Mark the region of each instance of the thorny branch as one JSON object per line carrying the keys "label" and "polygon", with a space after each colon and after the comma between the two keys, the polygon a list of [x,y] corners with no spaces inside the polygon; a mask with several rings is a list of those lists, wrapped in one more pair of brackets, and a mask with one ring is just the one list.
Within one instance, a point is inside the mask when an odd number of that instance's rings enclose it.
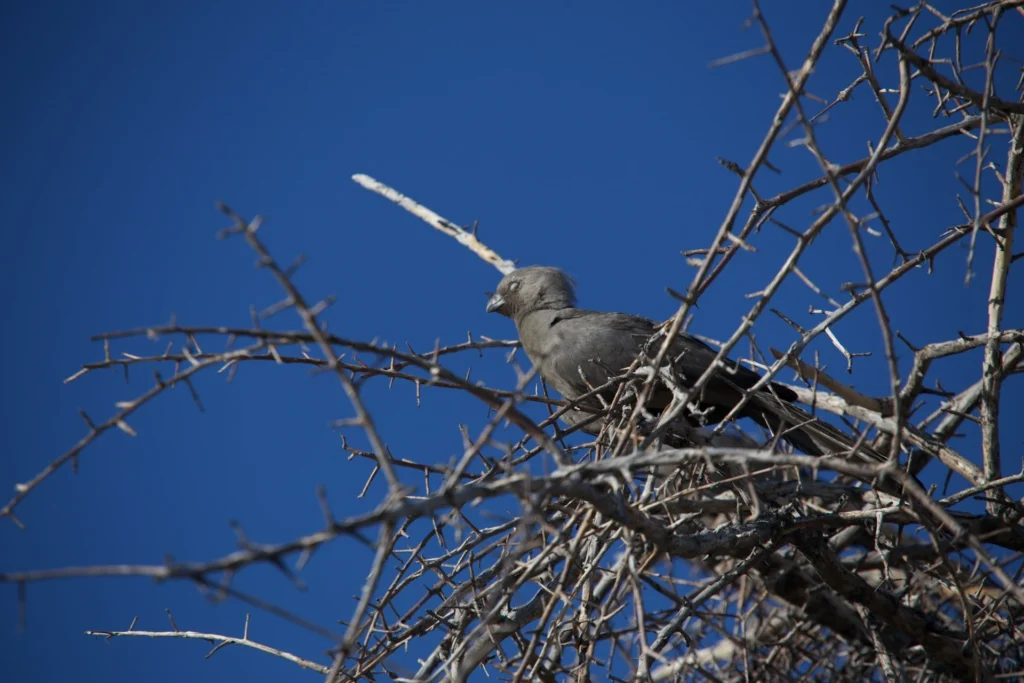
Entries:
{"label": "thorny branch", "polygon": [[[1021,370],[1024,330],[1012,314],[1012,253],[1019,209],[1024,206],[1024,104],[1019,93],[996,92],[997,75],[1020,60],[1024,0],[993,1],[946,15],[925,3],[898,10],[873,34],[847,18],[845,0],[835,2],[796,71],[791,71],[756,1],[750,25],[759,27],[763,45],[712,61],[713,67],[743,68],[743,61],[764,55],[778,67],[784,96],[761,144],[746,167],[725,162],[741,179],[711,246],[684,252],[696,272],[648,356],[640,356],[632,369],[660,367],[699,299],[738,259],[759,257],[757,240],[775,240],[792,246],[733,334],[721,344],[719,360],[750,338],[753,361],[764,372],[760,387],[792,367],[802,402],[866,446],[890,454],[883,466],[864,466],[847,452],[819,458],[784,451],[777,436],[725,425],[690,435],[688,448],[661,440],[685,413],[688,395],[650,420],[644,401],[659,372],[627,373],[600,389],[618,387],[601,436],[582,437],[577,405],[532,392],[534,374],[521,373],[504,388],[488,388],[449,368],[464,357],[514,349],[516,342],[470,337],[426,354],[328,334],[321,323],[332,300],[310,304],[257,236],[260,219],[250,221],[225,208],[234,225],[223,236],[241,235],[286,294],[264,314],[294,309],[302,330],[265,330],[254,315],[253,328],[201,327],[178,323],[106,333],[103,356],[68,379],[143,366],[158,371],[154,383],[102,423],[83,415],[87,435],[37,474],[17,487],[0,514],[21,525],[13,510],[65,465],[115,428],[134,436],[127,420],[170,387],[184,383],[198,404],[196,382],[215,369],[229,378],[248,362],[334,372],[356,416],[336,426],[361,428],[370,450],[342,447],[370,468],[364,495],[378,472],[389,492],[372,509],[339,520],[321,494],[324,525],[284,544],[251,544],[239,530],[240,549],[209,561],[111,565],[0,573],[0,581],[19,585],[75,576],[137,576],[191,582],[217,596],[240,599],[333,640],[330,661],[315,662],[242,638],[191,631],[94,631],[107,637],[201,638],[215,645],[252,647],[322,674],[331,683],[386,675],[397,680],[460,681],[484,670],[513,680],[1009,680],[1024,671],[1024,507],[1016,444],[1001,443],[1000,416],[1021,411],[1007,404],[1005,385]],[[363,543],[376,551],[344,636],[232,587],[233,578],[254,565],[270,565],[296,582],[302,568],[324,544]],[[968,272],[976,251],[994,249],[985,328],[920,340],[914,330],[900,329],[886,298],[893,284],[924,290],[938,273],[937,256],[966,244]],[[485,408],[464,427],[462,455],[447,462],[433,453],[391,454],[360,394],[368,381],[413,387],[418,402],[438,390],[472,395]],[[953,167],[972,158],[971,197],[946,224],[905,226],[886,207],[895,201],[932,201],[890,190],[880,171],[926,150],[948,153]],[[808,352],[823,334],[859,386],[870,386],[850,363],[865,351],[843,344],[843,323],[871,302],[887,362],[882,395],[865,394],[830,375],[822,354]],[[875,98],[878,121],[865,157],[846,161],[829,158],[829,132],[859,92]],[[395,202],[505,274],[515,268],[478,236],[363,173],[352,180]],[[806,263],[825,235],[842,232],[862,278],[859,283],[815,282]],[[779,192],[758,192],[787,135],[791,154],[811,154],[820,175],[788,178]],[[795,339],[770,360],[759,349],[751,332],[765,310],[773,310],[795,330]],[[811,94],[822,77],[822,58],[830,49],[853,63],[860,72],[830,102]],[[825,310],[813,309],[813,323],[799,324],[808,307],[781,302],[778,293],[792,275]],[[172,338],[164,351],[112,355],[111,346]],[[819,210],[801,226],[798,200],[819,197]],[[480,510],[494,499],[517,513],[498,520]],[[976,381],[958,382],[948,368],[973,362]],[[522,437],[513,445],[498,442],[498,425],[508,422]],[[545,452],[556,462],[544,474],[526,463]],[[910,114],[924,108],[936,125],[923,132]],[[425,489],[406,487],[402,474],[421,473]],[[528,405],[546,406],[545,420],[533,420]],[[990,160],[1005,140],[1005,167]],[[711,370],[682,393],[695,395]],[[974,151],[956,161],[962,141]]]}
{"label": "thorny branch", "polygon": [[93,630],[85,631],[86,635],[99,636],[108,641],[117,638],[143,637],[148,638],[174,638],[190,640],[202,640],[215,646],[206,654],[207,660],[226,646],[237,645],[254,649],[289,661],[305,669],[309,669],[327,675],[328,667],[279,649],[260,643],[249,638],[249,619],[247,614],[242,637],[192,631],[179,630],[168,610],[173,631],[147,631],[135,629],[136,618],[127,631],[103,631]]}

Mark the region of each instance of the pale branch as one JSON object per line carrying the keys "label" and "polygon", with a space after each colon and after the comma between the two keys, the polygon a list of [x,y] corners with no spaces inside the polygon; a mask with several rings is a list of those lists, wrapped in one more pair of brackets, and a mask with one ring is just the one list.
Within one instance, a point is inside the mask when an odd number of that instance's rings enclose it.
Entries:
{"label": "pale branch", "polygon": [[206,655],[207,660],[226,646],[235,645],[251,648],[293,663],[302,668],[326,675],[329,669],[328,667],[277,648],[257,642],[249,638],[249,618],[247,614],[244,633],[241,637],[210,633],[175,629],[171,631],[147,631],[134,629],[135,620],[128,631],[109,631],[89,630],[85,631],[86,635],[102,637],[108,641],[114,638],[140,637],[149,638],[168,638],[202,640],[215,646]]}
{"label": "pale branch", "polygon": [[908,374],[904,387],[900,393],[900,400],[909,406],[922,390],[926,376],[932,361],[958,354],[983,346],[988,346],[990,339],[998,349],[1001,345],[1024,340],[1024,329],[995,331],[994,337],[991,332],[975,335],[961,337],[955,340],[931,343],[915,351],[913,366]]}
{"label": "pale branch", "polygon": [[[1000,370],[1002,362],[1001,344],[1002,322],[1008,293],[1007,282],[1011,264],[1015,230],[1017,225],[1017,210],[1002,214],[999,226],[999,240],[996,245],[988,303],[988,338],[986,342],[982,373],[981,409],[983,466],[986,479],[991,481],[1002,476],[999,430],[1000,398],[1003,376]],[[1023,196],[1022,187],[1024,183],[1024,114],[1009,118],[1013,132],[1006,167],[1006,176],[1003,184],[1002,203],[1007,204]],[[996,513],[996,501],[989,501],[989,510]]]}
{"label": "pale branch", "polygon": [[455,239],[483,260],[492,265],[503,275],[515,270],[515,264],[511,261],[501,258],[494,250],[480,242],[476,235],[475,229],[471,232],[444,218],[394,189],[365,174],[354,174],[352,180],[364,187],[383,196],[426,222],[437,230]]}

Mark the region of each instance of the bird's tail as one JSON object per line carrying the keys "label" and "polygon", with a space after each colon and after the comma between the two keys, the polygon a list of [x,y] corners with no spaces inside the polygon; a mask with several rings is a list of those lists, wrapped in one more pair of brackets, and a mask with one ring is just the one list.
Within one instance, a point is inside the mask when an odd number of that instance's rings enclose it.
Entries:
{"label": "bird's tail", "polygon": [[758,392],[750,398],[751,410],[745,412],[767,426],[775,433],[781,433],[782,437],[797,449],[809,455],[820,456],[854,457],[870,464],[884,463],[888,460],[887,456],[858,441],[830,424],[816,417],[796,406],[780,399],[767,392]]}

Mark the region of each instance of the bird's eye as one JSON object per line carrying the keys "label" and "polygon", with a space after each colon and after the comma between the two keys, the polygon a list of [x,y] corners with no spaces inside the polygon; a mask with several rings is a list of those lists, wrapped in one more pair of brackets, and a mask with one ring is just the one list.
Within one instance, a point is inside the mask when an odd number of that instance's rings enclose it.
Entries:
{"label": "bird's eye", "polygon": [[510,292],[514,292],[518,290],[521,286],[521,282],[519,281],[512,281],[509,285],[509,290]]}

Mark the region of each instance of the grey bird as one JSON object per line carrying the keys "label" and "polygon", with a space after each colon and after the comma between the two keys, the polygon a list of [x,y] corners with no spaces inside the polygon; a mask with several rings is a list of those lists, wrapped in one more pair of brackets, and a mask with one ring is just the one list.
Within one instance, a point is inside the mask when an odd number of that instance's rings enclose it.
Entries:
{"label": "grey bird", "polygon": [[[653,321],[634,315],[577,308],[573,281],[561,269],[533,265],[512,271],[503,278],[485,308],[514,320],[523,349],[544,380],[566,399],[576,399],[622,375],[641,354],[657,327]],[[737,417],[750,417],[808,455],[839,455],[851,452],[857,444],[851,437],[794,405],[796,393],[774,381],[752,395]],[[761,379],[757,373],[728,359],[727,369],[716,372],[690,402],[697,404],[700,419],[684,410],[682,415],[691,426],[719,423],[741,399],[743,392]],[[692,335],[680,332],[674,341],[669,354],[675,376],[683,387],[690,387],[710,366],[718,352]],[[655,415],[669,405],[673,394],[664,384],[657,385],[646,405]],[[884,462],[887,457],[861,444],[857,450],[859,457],[870,462]],[[590,397],[579,404],[584,408],[601,409],[600,399]],[[617,389],[614,385],[603,392],[603,400],[610,403]],[[579,423],[583,418],[578,414],[566,413],[568,424]],[[594,423],[584,431],[597,433],[601,423]],[[660,346],[654,345],[651,350],[652,358]]]}

